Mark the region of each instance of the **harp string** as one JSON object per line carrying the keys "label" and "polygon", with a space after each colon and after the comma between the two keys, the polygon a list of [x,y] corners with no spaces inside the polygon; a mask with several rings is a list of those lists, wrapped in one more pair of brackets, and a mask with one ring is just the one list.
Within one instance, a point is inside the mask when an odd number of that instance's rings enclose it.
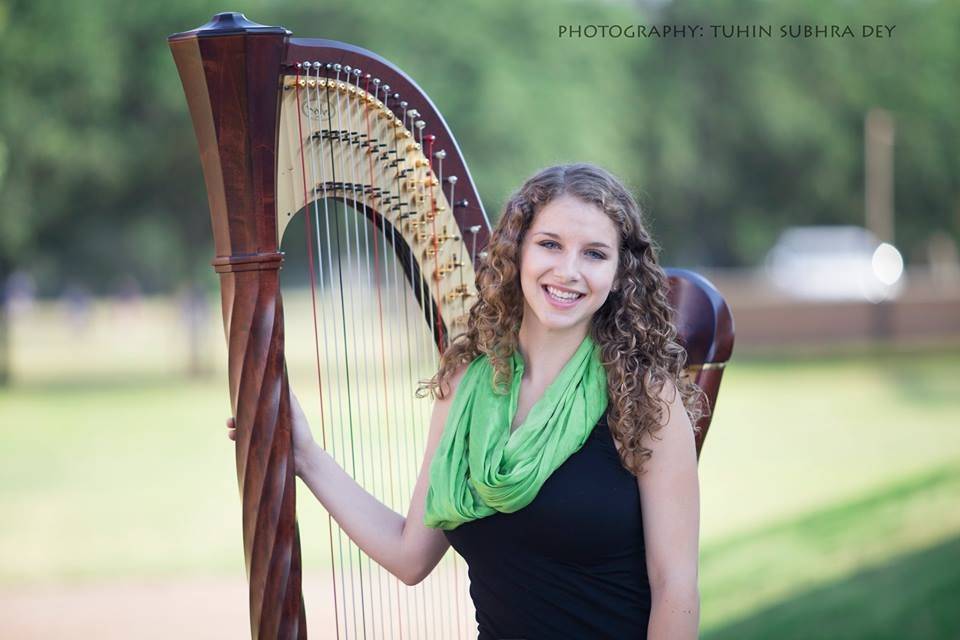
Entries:
{"label": "harp string", "polygon": [[[357,455],[357,438],[354,405],[359,418],[359,401],[354,390],[357,386],[356,376],[358,367],[352,367],[354,380],[351,380],[351,362],[347,340],[346,302],[342,294],[340,301],[340,314],[344,337],[343,348],[343,361],[347,384],[346,389],[348,412],[349,437],[353,477],[359,479],[362,484],[366,484],[366,472],[363,462],[363,446],[359,447],[360,455]],[[356,552],[358,568],[357,581],[359,596],[359,618],[362,628],[362,637],[367,638],[367,613],[363,570],[365,565],[367,575],[366,586],[372,585],[372,570],[370,558],[365,556],[357,545],[352,545]],[[347,250],[346,263],[351,266],[351,259],[348,211],[349,207],[346,195],[346,184],[342,184],[343,243]],[[333,182],[345,182],[348,177],[344,167],[345,159],[344,144],[337,145],[340,152],[335,155],[335,167],[333,173]],[[345,130],[343,124],[342,91],[336,91],[336,100],[337,136],[343,136]],[[339,228],[340,216],[336,217],[338,228],[338,262],[341,291],[345,291]],[[356,330],[350,332],[353,339],[353,353],[359,356],[356,341]],[[335,65],[337,84],[341,83],[342,66]],[[355,282],[351,276],[346,279],[353,290]],[[357,297],[348,295],[352,302]],[[357,463],[358,456],[360,465],[358,470]]]}
{"label": "harp string", "polygon": [[[351,453],[346,443],[343,397],[343,375],[341,370],[336,364],[340,359],[339,348],[342,343],[338,329],[343,325],[338,320],[335,293],[339,292],[342,301],[342,282],[339,269],[334,269],[332,242],[336,242],[339,250],[339,234],[336,205],[333,212],[335,232],[331,231],[330,218],[330,200],[327,196],[326,176],[323,168],[326,155],[323,145],[323,132],[319,132],[317,158],[321,173],[319,186],[324,206],[324,220],[326,235],[326,252],[330,293],[328,301],[329,311],[323,314],[324,322],[329,317],[333,336],[332,343],[328,343],[326,364],[336,372],[337,382],[336,405],[340,416],[332,417],[333,429],[339,437],[339,446],[334,453],[346,467],[352,463]],[[353,551],[351,542],[338,525],[338,538],[341,544],[341,575],[344,579],[341,605],[344,613],[344,619],[352,622],[355,629],[359,626],[356,619],[355,592],[355,572],[353,566]],[[316,85],[317,91],[318,125],[322,126],[322,104],[319,89],[320,67],[315,65],[318,81]],[[332,116],[329,92],[324,97],[326,102],[327,134],[332,132]],[[333,155],[333,147],[331,143],[331,161],[330,165],[331,181],[335,181]],[[350,638],[350,627],[345,624],[345,636]],[[348,618],[348,603],[350,609]],[[346,547],[345,554],[342,547]]]}
{"label": "harp string", "polygon": [[[448,553],[449,558],[448,567],[452,566],[453,576],[453,616],[455,623],[456,637],[463,638],[463,623],[462,619],[465,608],[461,598],[461,581],[459,564],[455,555]],[[438,209],[436,193],[437,185],[442,191],[443,179],[443,160],[446,156],[445,151],[433,152],[433,140],[431,140],[427,155],[428,161],[436,160],[437,166],[436,173],[437,181],[436,185],[431,184],[431,206],[435,213]],[[462,246],[457,255],[462,263],[463,258]],[[462,268],[460,272],[461,284],[464,276]]]}
{"label": "harp string", "polygon": [[[444,594],[448,591],[441,586],[435,575],[424,581],[430,592],[430,598],[434,605],[431,609],[433,624],[431,630],[435,630],[439,633],[445,633],[444,622]],[[427,325],[430,329],[429,340],[420,353],[432,355],[436,353],[436,344],[432,342],[436,335],[436,319],[434,315],[434,306],[426,279],[433,275],[428,272],[419,279],[421,295],[420,301],[427,310]],[[415,204],[421,204],[420,184],[421,180],[415,165],[412,171],[413,196]],[[404,118],[409,115],[410,123],[406,130],[413,132],[415,138],[417,129],[416,124],[417,112],[412,109],[404,112]],[[403,148],[404,139],[396,138],[400,148],[397,155],[398,159],[408,150]],[[430,417],[423,415],[423,406],[421,402],[420,407],[421,411],[420,424],[424,423]],[[423,256],[423,264],[429,264],[430,260]],[[431,360],[430,365],[436,364]]]}
{"label": "harp string", "polygon": [[[368,309],[362,309],[362,319],[366,320],[364,331],[365,355],[364,360],[368,366],[366,380],[368,385],[377,385],[377,366],[383,356],[383,351],[377,348],[375,322],[377,315]],[[384,638],[388,632],[393,638],[396,625],[393,619],[393,608],[390,599],[390,586],[391,578],[381,566],[377,565],[379,609]],[[354,189],[360,191],[360,207],[369,210],[368,189],[361,185],[363,165],[361,135],[352,127],[350,147],[353,158],[351,165],[354,176]],[[368,294],[358,299],[362,303],[369,300],[369,292],[375,292],[370,259],[369,225],[363,211],[357,210],[354,215],[355,225],[362,226],[364,258],[360,262],[366,274],[367,290]],[[371,443],[378,442],[373,433],[382,429],[383,422],[376,403],[377,394],[367,394],[368,418],[366,429]],[[384,447],[378,443],[372,447],[371,453],[376,457],[376,472],[371,468],[375,480],[379,480],[379,494],[383,500],[388,501],[387,479],[384,474]],[[359,70],[353,70],[354,90],[347,94],[352,121],[359,123],[363,120],[362,103],[359,98]],[[385,387],[379,393],[386,393]]]}
{"label": "harp string", "polygon": [[[317,328],[317,278],[313,265],[313,250],[311,220],[309,209],[304,216],[311,295],[311,307],[313,322],[313,331],[319,395],[319,405],[321,421],[321,440],[323,448],[327,449],[327,433],[323,397],[323,385],[321,376],[319,336]],[[298,64],[296,90],[298,139],[302,142],[299,144],[304,202],[310,202],[307,186],[307,175],[303,140],[302,113],[300,90],[300,76],[301,66]],[[333,516],[328,512],[327,516],[329,549],[331,561],[331,577],[334,600],[337,603],[337,573],[334,565],[333,530]],[[339,610],[334,605],[334,617],[336,637],[340,637]],[[319,222],[317,218],[317,248],[319,253]],[[316,199],[313,203],[315,217],[318,212]],[[311,162],[312,176],[314,167],[313,158],[311,153]],[[322,269],[319,276],[322,278]]]}
{"label": "harp string", "polygon": [[[439,273],[440,259],[440,251],[436,221],[438,210],[433,178],[430,174],[429,163],[433,156],[433,137],[431,137],[424,149],[428,164],[424,173],[423,183],[429,187],[429,204],[432,216],[431,224],[432,228],[432,244],[434,251],[434,262],[436,273]],[[450,627],[449,632],[452,636],[455,632],[455,623],[459,622],[457,599],[453,597],[456,592],[456,580],[450,589],[445,583],[441,588],[442,597],[444,601],[444,608],[448,611],[447,621]],[[443,296],[439,295],[437,299],[437,314],[439,353],[443,353],[445,342],[443,315]],[[416,123],[420,134],[421,146],[423,145],[423,120]],[[449,576],[445,582],[451,582]],[[443,564],[446,557],[440,560]]]}
{"label": "harp string", "polygon": [[[403,307],[402,316],[404,321],[403,340],[406,347],[406,356],[401,364],[401,369],[406,388],[410,389],[414,383],[413,367],[415,362],[415,353],[421,353],[419,337],[421,333],[410,326],[409,296],[402,296]],[[418,632],[417,637],[428,637],[426,606],[422,583],[412,588],[415,625]],[[397,249],[397,224],[403,224],[404,217],[408,215],[400,196],[402,192],[400,170],[393,172],[393,189],[395,195],[391,197],[397,212],[395,219],[397,223],[392,227],[391,240],[395,256]],[[407,431],[408,437],[401,437],[407,468],[417,468],[414,450],[416,446],[415,438],[417,430]],[[420,419],[414,400],[408,396],[404,424],[407,430]],[[399,138],[392,136],[394,140],[393,156],[395,160],[399,161]],[[416,272],[413,268],[412,246],[407,258],[410,263],[408,269],[411,276]],[[412,495],[412,479],[407,485],[406,495]],[[388,91],[385,86],[384,104],[388,104],[391,97],[387,95]],[[396,282],[400,279],[399,264],[394,273]],[[391,149],[385,154],[389,158]],[[399,292],[399,282],[396,286]]]}
{"label": "harp string", "polygon": [[[463,608],[460,596],[460,576],[459,567],[455,557],[448,553],[449,558],[448,567],[452,566],[453,575],[452,616],[455,625],[456,637],[463,637],[461,615]],[[434,153],[433,148],[434,138],[430,139],[426,156],[429,162],[436,158],[437,166],[437,177],[436,184],[431,182],[430,189],[431,207],[436,216],[438,208],[436,190],[438,186],[442,190],[443,179],[442,162],[446,153]],[[461,248],[458,252],[458,258],[462,263],[463,257]],[[464,270],[460,269],[461,284]],[[436,230],[433,235],[436,239]],[[439,256],[439,247],[437,247],[438,252]]]}
{"label": "harp string", "polygon": [[[402,402],[398,403],[398,399],[402,400],[400,393],[389,394],[393,404],[393,420],[385,420],[388,426],[388,434],[398,432],[397,426],[403,422],[402,414],[405,414],[405,406]],[[398,599],[398,614],[400,610],[399,600],[403,600],[404,609],[408,627],[417,621],[417,608],[410,609],[410,594],[405,590],[401,592],[399,580],[394,583]],[[394,254],[388,251],[386,234],[381,233],[379,239],[383,248],[383,282],[388,286],[391,281],[389,267],[396,261],[386,259]],[[402,434],[398,434],[395,444],[388,444],[388,457],[392,455],[397,464],[396,468],[398,472],[404,468],[401,456],[401,449],[405,443]],[[400,371],[397,366],[398,361],[393,350],[384,349],[380,353],[385,359],[390,353],[389,377],[395,380],[400,379]],[[401,472],[397,479],[399,484],[392,507],[398,509],[405,489],[404,476]],[[388,395],[391,389],[387,381],[388,369],[384,368],[384,402],[385,410],[389,414],[389,404]],[[400,285],[394,272],[393,287],[387,286],[387,291],[395,301],[401,292]],[[393,337],[393,322],[387,322],[387,329],[390,335],[389,344],[396,346],[398,341]],[[371,185],[375,184],[373,164],[373,155],[369,158]],[[394,301],[387,306],[395,312],[399,305]],[[378,284],[378,301],[382,298]],[[399,629],[402,638],[404,624]],[[380,215],[385,213],[381,207]],[[381,311],[381,328],[383,315]],[[401,331],[400,338],[405,336]],[[392,481],[391,486],[397,486]],[[384,224],[383,217],[380,224]],[[402,620],[402,615],[397,616]],[[392,422],[393,428],[389,426]]]}
{"label": "harp string", "polygon": [[[363,485],[378,493],[377,478],[367,461],[366,451],[363,435],[370,430],[373,421],[369,394],[364,394],[366,401],[361,406],[361,380],[369,382],[369,360],[361,353],[357,333],[361,334],[360,340],[366,348],[368,326],[364,319],[364,312],[357,310],[364,297],[355,293],[360,284],[360,274],[359,215],[353,212],[353,246],[351,246],[350,229],[351,206],[348,200],[348,192],[356,195],[357,176],[354,140],[355,133],[350,121],[353,115],[351,92],[337,92],[337,114],[338,132],[332,139],[337,141],[340,152],[337,156],[340,180],[336,186],[340,187],[344,218],[345,244],[347,251],[347,262],[353,274],[348,280],[354,294],[349,296],[351,303],[351,316],[354,320],[352,333],[355,355],[360,356],[354,373],[357,393],[349,393],[350,398],[356,398],[358,420],[351,430],[351,442],[356,462],[356,450],[359,449],[359,473],[355,475]],[[382,608],[383,570],[379,565],[372,567],[373,563],[369,557],[365,557],[367,568],[367,585],[360,584],[361,600],[361,617],[366,632],[367,616],[370,615],[370,627],[375,630],[377,621],[383,622]],[[344,85],[349,84],[350,79],[349,68],[337,68],[337,83],[341,83],[341,73],[345,74]],[[380,613],[379,618],[373,614],[376,607]],[[376,574],[376,585],[373,584],[372,572]],[[367,419],[363,419],[363,409],[366,409]],[[364,606],[369,600],[371,607]],[[361,445],[356,446],[358,439]]]}
{"label": "harp string", "polygon": [[[315,104],[313,87],[308,84],[307,99],[312,131],[307,139],[300,138],[302,145],[310,145],[311,180],[314,187],[312,205],[317,252],[316,259],[320,284],[325,281],[324,275],[323,256],[326,255],[328,262],[328,278],[327,295],[321,298],[321,311],[319,315],[322,326],[325,358],[322,359],[329,387],[333,384],[330,362],[338,341],[335,334],[331,339],[330,316],[326,299],[332,296],[333,285],[331,251],[324,252],[320,234],[321,224],[319,204],[323,201],[325,233],[328,245],[330,240],[329,215],[329,204],[324,194],[316,191],[324,181],[323,163],[318,161],[318,156],[322,151],[322,141],[316,138],[315,124],[322,124],[322,110],[318,95]],[[340,638],[342,618],[342,631],[349,637],[349,619],[346,609],[347,577],[345,568],[343,531],[337,525],[337,555],[331,554],[331,565],[336,585],[337,561],[339,557],[340,592],[334,591],[334,609],[337,637]],[[321,407],[328,406],[331,436],[329,451],[334,458],[341,457],[341,446],[336,439],[338,435],[336,409],[342,414],[342,406],[338,407],[332,402],[322,403],[323,388],[321,384]],[[327,417],[321,412],[321,423],[327,423]],[[318,354],[318,382],[321,377]],[[342,384],[337,376],[337,388]],[[337,326],[333,321],[333,333]],[[331,532],[334,525],[331,521]],[[319,76],[319,70],[314,68]],[[308,62],[308,76],[310,66]]]}
{"label": "harp string", "polygon": [[[393,322],[387,324],[393,346],[401,342],[406,346],[403,358],[392,357],[391,369],[394,379],[402,381],[402,388],[409,388],[410,378],[403,365],[410,362],[411,354],[407,302],[407,296],[402,295],[400,268],[398,260],[392,259],[384,265],[388,270],[392,267],[392,279],[387,280],[392,283],[392,292],[391,309],[398,310],[405,324],[398,341],[393,338]],[[407,468],[405,460],[409,449],[409,439],[404,432],[399,430],[399,426],[412,423],[412,406],[409,398],[394,394],[394,413],[398,421],[394,431],[398,433],[397,446],[394,452],[398,469]],[[405,608],[410,627],[421,633],[416,637],[422,637],[421,618],[419,614],[418,599],[420,594],[409,589],[403,590]],[[390,253],[386,251],[386,233],[382,239],[385,254],[395,258],[397,254],[396,225],[390,224]],[[400,473],[399,497],[401,501],[395,505],[398,510],[403,511],[402,499],[409,489],[408,475]],[[391,199],[381,199],[381,212],[386,213],[385,209],[390,206]],[[386,129],[381,135],[385,137],[388,132]]]}
{"label": "harp string", "polygon": [[[370,238],[368,225],[364,225],[363,243],[366,256],[367,290],[376,292],[377,304],[376,313],[365,312],[371,323],[371,342],[374,346],[372,353],[379,353],[381,358],[376,358],[374,364],[379,364],[383,381],[381,393],[386,404],[389,391],[386,381],[386,356],[383,338],[383,308],[380,302],[380,258],[375,235],[373,243],[373,268],[370,267]],[[380,484],[385,500],[390,504],[394,504],[393,465],[388,454],[384,466],[384,447],[376,447],[379,460],[377,466],[380,471]],[[383,424],[389,451],[391,444],[390,411],[381,411],[376,405],[373,411],[383,418],[372,418],[370,425]],[[396,637],[395,631],[399,625],[393,622],[394,604],[391,600],[390,583],[388,580],[385,585],[387,597],[387,613],[391,623],[387,626],[391,638]],[[369,189],[361,188],[364,205],[370,210]],[[369,184],[373,185],[373,166],[368,159]],[[397,612],[399,615],[399,589],[395,589],[397,597]],[[377,346],[377,325],[379,325],[379,350]],[[362,157],[362,146],[358,144],[357,151]],[[385,465],[389,470],[384,481],[384,469]],[[375,217],[371,216],[370,224],[376,225]],[[357,171],[362,172],[362,165],[357,163]],[[354,74],[359,88],[359,74]],[[357,111],[362,118],[363,112]],[[374,371],[374,380],[378,372]]]}
{"label": "harp string", "polygon": [[[386,452],[387,475],[389,479],[389,500],[392,507],[397,508],[400,503],[397,494],[397,479],[393,464],[394,440],[394,416],[390,411],[390,398],[394,396],[390,392],[387,374],[387,345],[384,334],[384,315],[382,289],[380,285],[380,256],[378,240],[385,239],[382,217],[374,213],[371,217],[371,221],[374,226],[374,237],[373,241],[376,301],[378,322],[379,350],[382,375],[383,419],[382,424],[385,425],[387,442]],[[369,184],[371,188],[366,199],[370,200],[370,207],[372,211],[375,194],[372,190],[376,183],[374,162],[372,146],[375,140],[370,118],[370,112],[367,108],[362,113],[366,135],[366,153]],[[400,601],[399,581],[394,579],[393,583],[398,624],[395,628],[401,640],[403,640],[403,628]],[[369,94],[370,75],[365,78],[365,91]],[[381,229],[377,228],[377,219],[381,221]],[[384,264],[384,276],[388,273]],[[395,637],[392,628],[390,637]]]}

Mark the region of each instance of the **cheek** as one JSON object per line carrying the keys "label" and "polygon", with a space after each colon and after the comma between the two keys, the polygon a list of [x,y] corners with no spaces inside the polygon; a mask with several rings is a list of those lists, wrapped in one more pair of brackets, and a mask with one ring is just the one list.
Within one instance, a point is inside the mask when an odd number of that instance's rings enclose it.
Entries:
{"label": "cheek", "polygon": [[616,274],[616,266],[612,265],[597,269],[591,274],[590,281],[591,288],[597,293],[609,291],[614,282]]}
{"label": "cheek", "polygon": [[546,267],[542,258],[535,252],[530,251],[521,254],[520,271],[522,278],[530,279],[534,279],[538,277]]}

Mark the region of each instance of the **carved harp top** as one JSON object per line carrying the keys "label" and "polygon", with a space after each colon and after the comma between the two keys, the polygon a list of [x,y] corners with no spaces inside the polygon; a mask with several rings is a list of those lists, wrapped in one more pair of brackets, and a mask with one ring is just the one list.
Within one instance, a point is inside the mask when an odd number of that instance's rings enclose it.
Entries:
{"label": "carved harp top", "polygon": [[[377,55],[354,46],[327,40],[294,39],[286,29],[256,25],[239,14],[227,13],[196,29],[169,38],[183,81],[200,146],[213,225],[218,271],[273,266],[283,233],[296,212],[321,198],[340,199],[391,226],[402,239],[403,249],[416,252],[414,265],[430,272],[408,275],[421,278],[435,308],[424,311],[442,320],[436,326],[438,344],[455,334],[469,305],[473,286],[473,259],[488,240],[490,224],[454,137],[432,102],[407,75]],[[470,251],[469,256],[458,255],[463,247]]]}

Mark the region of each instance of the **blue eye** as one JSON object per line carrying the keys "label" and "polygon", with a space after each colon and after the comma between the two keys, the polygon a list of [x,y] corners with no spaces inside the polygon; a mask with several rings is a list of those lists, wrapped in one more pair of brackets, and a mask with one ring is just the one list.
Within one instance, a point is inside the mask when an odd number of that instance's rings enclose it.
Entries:
{"label": "blue eye", "polygon": [[[596,250],[588,250],[586,253],[596,260],[602,260],[606,259],[606,255],[600,251]],[[557,242],[550,240],[545,240],[538,243],[538,245],[548,249],[560,246]]]}

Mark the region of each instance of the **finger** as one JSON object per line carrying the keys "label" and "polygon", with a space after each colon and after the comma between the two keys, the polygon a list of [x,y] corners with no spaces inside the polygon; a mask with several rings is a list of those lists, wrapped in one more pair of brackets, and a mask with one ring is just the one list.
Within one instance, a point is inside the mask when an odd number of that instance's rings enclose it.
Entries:
{"label": "finger", "polygon": [[226,421],[226,424],[228,428],[235,428],[236,426],[235,418],[233,417],[228,417]]}
{"label": "finger", "polygon": [[228,429],[228,433],[227,434],[229,439],[235,441],[236,437],[236,430],[234,429]]}

